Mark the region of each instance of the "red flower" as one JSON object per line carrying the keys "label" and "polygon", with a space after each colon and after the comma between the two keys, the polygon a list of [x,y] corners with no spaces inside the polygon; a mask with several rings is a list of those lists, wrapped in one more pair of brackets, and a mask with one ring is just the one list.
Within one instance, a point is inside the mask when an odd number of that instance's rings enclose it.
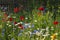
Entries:
{"label": "red flower", "polygon": [[14,24],[17,24],[17,22],[14,22]]}
{"label": "red flower", "polygon": [[22,27],[19,28],[24,29],[23,25]]}
{"label": "red flower", "polygon": [[19,26],[19,28],[23,29],[24,28],[22,24],[17,25]]}
{"label": "red flower", "polygon": [[10,21],[14,20],[12,19],[14,18],[9,18]]}
{"label": "red flower", "polygon": [[20,16],[20,20],[23,21],[24,20],[24,16]]}
{"label": "red flower", "polygon": [[17,8],[14,8],[14,13],[15,13],[19,12],[19,8],[15,7]]}
{"label": "red flower", "polygon": [[41,7],[37,9],[43,11],[44,9],[45,8]]}
{"label": "red flower", "polygon": [[19,24],[17,25],[21,27],[22,25],[23,24]]}
{"label": "red flower", "polygon": [[53,24],[56,25],[60,22],[57,21],[54,21]]}

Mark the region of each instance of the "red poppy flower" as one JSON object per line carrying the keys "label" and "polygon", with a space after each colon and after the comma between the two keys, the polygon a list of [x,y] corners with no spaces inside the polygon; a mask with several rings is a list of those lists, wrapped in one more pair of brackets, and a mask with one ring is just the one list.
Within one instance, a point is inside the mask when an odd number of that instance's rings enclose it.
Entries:
{"label": "red poppy flower", "polygon": [[23,21],[24,20],[24,16],[20,16],[20,20]]}
{"label": "red poppy flower", "polygon": [[53,24],[56,25],[60,22],[57,21],[54,21]]}
{"label": "red poppy flower", "polygon": [[19,12],[19,8],[15,7],[17,8],[14,8],[14,13],[15,13]]}
{"label": "red poppy flower", "polygon": [[14,22],[14,24],[17,24],[17,22]]}
{"label": "red poppy flower", "polygon": [[14,20],[12,19],[14,18],[9,18],[10,21]]}
{"label": "red poppy flower", "polygon": [[44,9],[45,8],[42,7],[38,8],[38,10],[43,11]]}

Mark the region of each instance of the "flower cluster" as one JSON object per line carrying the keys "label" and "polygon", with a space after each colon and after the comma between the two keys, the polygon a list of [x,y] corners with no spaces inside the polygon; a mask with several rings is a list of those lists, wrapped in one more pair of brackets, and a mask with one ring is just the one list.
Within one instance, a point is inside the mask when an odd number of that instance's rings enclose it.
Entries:
{"label": "flower cluster", "polygon": [[[48,10],[46,14],[42,14],[44,13],[40,11],[44,11],[46,9],[43,7],[39,7],[38,9],[34,9],[31,13],[32,13],[32,15],[28,14],[28,16],[25,11],[24,14],[24,15],[19,15],[21,14],[17,12],[19,12],[19,8],[16,7],[16,9],[15,7],[13,11],[15,12],[11,14],[9,14],[6,12],[0,12],[3,14],[0,14],[1,16],[0,15],[1,20],[0,29],[2,30],[1,33],[2,40],[4,40],[4,37],[6,40],[5,35],[7,38],[7,40],[10,40],[8,39],[13,40],[18,40],[16,39],[21,40],[26,40],[24,39],[29,40],[29,39],[34,40],[49,40],[49,39],[53,40],[57,39],[57,37],[59,34],[58,30],[59,31],[58,29],[59,25],[58,19],[57,21],[54,21],[52,18],[53,14],[50,14]],[[17,13],[19,14],[14,14]],[[29,12],[28,11],[28,13],[29,13]],[[25,14],[26,14],[27,15],[25,15]],[[55,26],[57,27],[54,27]]]}

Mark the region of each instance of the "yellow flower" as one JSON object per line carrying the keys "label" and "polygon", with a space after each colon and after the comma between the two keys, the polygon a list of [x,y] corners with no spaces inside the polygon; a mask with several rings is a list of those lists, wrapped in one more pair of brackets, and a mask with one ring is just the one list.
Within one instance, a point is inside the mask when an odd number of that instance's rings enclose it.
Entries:
{"label": "yellow flower", "polygon": [[54,34],[51,36],[51,40],[54,40],[56,38],[56,34]]}

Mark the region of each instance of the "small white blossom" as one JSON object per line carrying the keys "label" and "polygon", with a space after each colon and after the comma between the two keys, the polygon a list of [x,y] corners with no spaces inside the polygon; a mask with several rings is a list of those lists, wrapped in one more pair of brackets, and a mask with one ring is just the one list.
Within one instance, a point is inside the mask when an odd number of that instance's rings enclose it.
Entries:
{"label": "small white blossom", "polygon": [[25,25],[28,25],[28,23],[25,23]]}
{"label": "small white blossom", "polygon": [[30,24],[28,27],[31,28]]}
{"label": "small white blossom", "polygon": [[16,27],[18,24],[15,24]]}
{"label": "small white blossom", "polygon": [[24,19],[29,19],[27,17]]}
{"label": "small white blossom", "polygon": [[36,22],[37,22],[37,20],[33,20]]}
{"label": "small white blossom", "polygon": [[39,30],[39,28],[36,29]]}
{"label": "small white blossom", "polygon": [[55,33],[55,35],[58,35],[58,33]]}
{"label": "small white blossom", "polygon": [[21,23],[16,23],[19,24]]}
{"label": "small white blossom", "polygon": [[5,24],[8,25],[10,24]]}
{"label": "small white blossom", "polygon": [[10,28],[12,25],[9,25]]}
{"label": "small white blossom", "polygon": [[7,23],[10,23],[10,21],[7,21]]}
{"label": "small white blossom", "polygon": [[10,16],[7,17],[10,18]]}
{"label": "small white blossom", "polygon": [[22,24],[24,22],[19,22]]}
{"label": "small white blossom", "polygon": [[54,27],[51,27],[51,30],[54,30]]}
{"label": "small white blossom", "polygon": [[36,35],[39,36],[40,36],[40,32],[36,31]]}

